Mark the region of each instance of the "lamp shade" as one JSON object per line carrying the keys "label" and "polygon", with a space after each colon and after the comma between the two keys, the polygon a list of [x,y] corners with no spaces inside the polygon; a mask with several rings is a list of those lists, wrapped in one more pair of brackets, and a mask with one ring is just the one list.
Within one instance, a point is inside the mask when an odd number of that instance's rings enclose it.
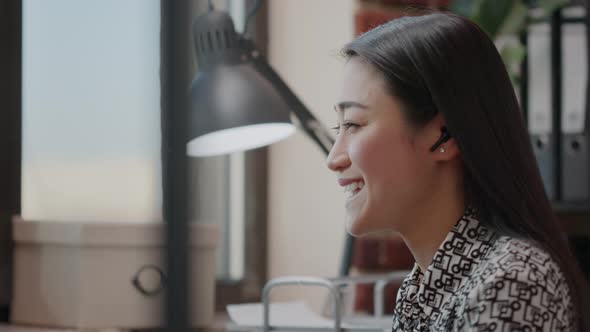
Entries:
{"label": "lamp shade", "polygon": [[190,120],[190,135],[187,150],[188,156],[212,156],[261,147],[285,138],[295,132],[295,126],[290,122],[289,106],[281,97],[269,79],[257,70],[251,60],[251,50],[245,47],[236,33],[229,15],[223,12],[213,11],[196,19],[193,30],[199,69],[190,88],[192,108]]}

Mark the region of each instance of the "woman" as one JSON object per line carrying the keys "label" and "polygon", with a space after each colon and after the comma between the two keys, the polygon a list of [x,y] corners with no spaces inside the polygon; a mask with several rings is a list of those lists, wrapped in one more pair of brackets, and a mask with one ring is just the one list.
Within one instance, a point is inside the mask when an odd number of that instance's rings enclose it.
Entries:
{"label": "woman", "polygon": [[398,292],[393,321],[393,331],[446,331],[451,330],[506,331],[589,331],[586,285],[553,214],[536,165],[525,124],[504,65],[493,43],[481,29],[465,18],[448,13],[434,13],[429,15],[396,19],[365,33],[344,47],[343,52],[347,58],[340,101],[336,106],[339,122],[336,142],[327,160],[328,167],[337,173],[339,184],[345,187],[346,197],[347,227],[354,236],[386,230],[399,232],[415,257],[416,264]]}

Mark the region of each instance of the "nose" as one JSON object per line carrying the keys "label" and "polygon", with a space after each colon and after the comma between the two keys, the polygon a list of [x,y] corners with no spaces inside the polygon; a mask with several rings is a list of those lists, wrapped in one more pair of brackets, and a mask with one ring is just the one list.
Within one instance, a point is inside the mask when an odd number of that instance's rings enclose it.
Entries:
{"label": "nose", "polygon": [[350,166],[351,162],[347,152],[342,141],[342,140],[337,139],[328,156],[326,161],[327,167],[331,170],[335,172],[339,172],[344,170]]}

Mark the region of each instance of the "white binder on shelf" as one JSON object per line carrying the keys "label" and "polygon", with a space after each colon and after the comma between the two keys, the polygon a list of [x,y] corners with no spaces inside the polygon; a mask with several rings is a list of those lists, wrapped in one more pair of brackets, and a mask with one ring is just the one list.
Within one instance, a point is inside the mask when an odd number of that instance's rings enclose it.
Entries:
{"label": "white binder on shelf", "polygon": [[[586,107],[586,95],[588,80],[588,53],[586,24],[582,23],[563,23],[562,28],[562,43],[561,47],[562,53],[562,100],[561,104],[562,114],[562,124],[561,128],[562,136],[561,146],[562,178],[562,200],[567,201],[590,201],[590,137],[585,124],[587,120]],[[582,7],[574,8],[569,13],[564,12],[564,17],[583,17],[584,11]]]}
{"label": "white binder on shelf", "polygon": [[550,25],[547,21],[529,25],[527,35],[527,64],[528,78],[527,82],[528,126],[535,155],[547,194],[550,200],[555,199],[555,179],[554,174],[556,161],[554,157],[555,153],[555,136],[552,130],[552,105],[551,48]]}

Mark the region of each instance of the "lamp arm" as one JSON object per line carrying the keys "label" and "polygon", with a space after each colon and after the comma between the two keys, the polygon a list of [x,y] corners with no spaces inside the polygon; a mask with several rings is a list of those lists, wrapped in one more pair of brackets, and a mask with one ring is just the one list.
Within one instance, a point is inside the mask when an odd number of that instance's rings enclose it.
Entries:
{"label": "lamp arm", "polygon": [[316,118],[296,95],[292,91],[268,63],[264,57],[255,48],[253,43],[247,39],[243,39],[242,41],[248,54],[247,55],[251,60],[256,69],[265,77],[269,79],[270,83],[275,87],[281,97],[287,104],[299,123],[299,127],[303,129],[306,134],[319,146],[327,156],[334,144],[334,140],[327,128]]}
{"label": "lamp arm", "polygon": [[[269,78],[271,84],[276,88],[280,95],[286,102],[299,122],[299,125],[310,138],[328,155],[334,143],[334,139],[320,121],[316,118],[296,95],[292,91],[268,63],[256,48],[253,42],[245,38],[241,40],[246,51],[246,56],[251,58],[252,62],[258,71],[265,77]],[[339,276],[348,276],[352,262],[353,249],[354,245],[354,237],[347,233],[345,238],[344,249],[340,265]]]}

